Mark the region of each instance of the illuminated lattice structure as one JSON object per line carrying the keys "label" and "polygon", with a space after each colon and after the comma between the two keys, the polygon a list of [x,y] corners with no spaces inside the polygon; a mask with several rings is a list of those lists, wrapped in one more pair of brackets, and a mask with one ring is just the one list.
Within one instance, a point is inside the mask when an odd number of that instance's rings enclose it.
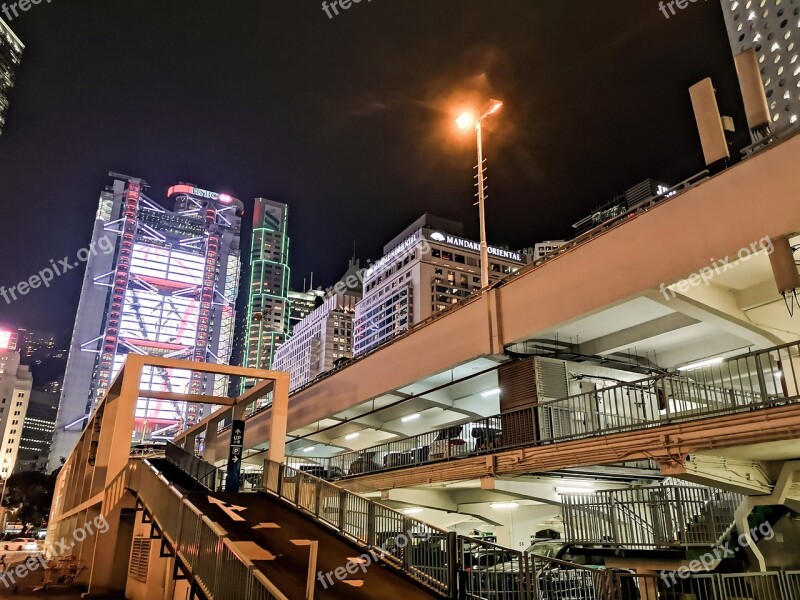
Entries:
{"label": "illuminated lattice structure", "polygon": [[[89,257],[73,337],[56,428],[55,459],[70,450],[69,440],[76,437],[96,401],[103,396],[130,353],[199,362],[228,363],[231,354],[240,268],[239,241],[243,204],[233,197],[182,184],[171,187],[166,195],[174,204],[174,211],[167,210],[145,195],[146,184],[140,179],[115,176],[114,185],[101,194],[91,246],[96,251]],[[202,405],[154,398],[141,398],[136,408],[135,436],[142,441],[170,437],[203,418]],[[179,394],[226,396],[228,376],[147,367],[143,372],[142,389]]]}
{"label": "illuminated lattice structure", "polygon": [[753,47],[756,51],[769,107],[773,131],[779,131],[796,123],[800,114],[800,41],[800,0],[721,0],[731,46],[734,56]]}

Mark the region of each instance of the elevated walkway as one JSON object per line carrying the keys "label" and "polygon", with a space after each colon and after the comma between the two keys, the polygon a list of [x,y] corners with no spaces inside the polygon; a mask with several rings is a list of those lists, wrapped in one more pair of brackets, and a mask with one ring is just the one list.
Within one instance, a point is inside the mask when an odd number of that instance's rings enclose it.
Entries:
{"label": "elevated walkway", "polygon": [[771,492],[775,482],[767,465],[761,465],[761,447],[769,444],[771,461],[776,464],[800,456],[800,344],[793,343],[734,356],[690,371],[665,373],[561,398],[530,403],[529,407],[322,459],[291,457],[287,462],[303,470],[322,473],[354,492],[369,492],[409,486],[500,476],[512,476],[647,459],[659,463],[663,474],[724,488],[742,494],[763,494]]}
{"label": "elevated walkway", "polygon": [[[332,599],[363,599],[400,597],[416,600],[442,597],[409,581],[399,573],[379,563],[357,568],[347,568],[362,551],[273,497],[264,493],[226,493],[212,492],[167,459],[152,459],[135,465],[131,483],[146,517],[153,525],[153,535],[163,539],[162,554],[174,556],[183,575],[192,579],[193,589],[210,600],[219,598]],[[323,575],[345,570],[347,579],[327,581]],[[309,573],[314,584],[313,595],[308,590]],[[317,567],[309,572],[309,564]]]}
{"label": "elevated walkway", "polygon": [[[768,274],[757,290],[746,285],[748,265],[718,277],[722,290],[744,288],[748,297],[738,297],[711,286],[688,286],[693,295],[670,295],[666,287],[709,266],[710,256],[736,260],[737,252],[764,238],[774,239],[800,231],[800,219],[795,192],[800,186],[800,173],[795,167],[800,150],[800,135],[795,136],[649,209],[602,230],[590,239],[568,247],[546,262],[527,267],[500,284],[473,296],[456,307],[417,325],[391,342],[293,393],[287,415],[288,431],[294,434],[332,425],[329,419],[352,419],[357,426],[375,428],[369,419],[352,418],[351,410],[371,402],[400,401],[416,382],[468,367],[476,361],[507,361],[506,350],[540,339],[579,340],[588,352],[596,355],[634,347],[646,336],[668,365],[681,364],[682,348],[693,347],[686,355],[704,356],[702,348],[765,348],[793,338],[791,323],[749,316],[742,307],[769,305],[769,317],[780,311],[782,301]],[[245,449],[264,447],[273,414],[269,408],[250,417],[245,434]],[[206,448],[218,458],[224,455],[223,439],[206,441]],[[192,439],[206,431],[203,423],[177,439]],[[698,243],[667,244],[676,233]],[[741,275],[744,281],[731,283],[727,278]],[[341,439],[349,431],[343,422]],[[722,219],[725,227],[711,227]],[[590,325],[582,321],[597,317]],[[391,423],[403,431],[403,424]],[[760,272],[753,280],[762,281]]]}

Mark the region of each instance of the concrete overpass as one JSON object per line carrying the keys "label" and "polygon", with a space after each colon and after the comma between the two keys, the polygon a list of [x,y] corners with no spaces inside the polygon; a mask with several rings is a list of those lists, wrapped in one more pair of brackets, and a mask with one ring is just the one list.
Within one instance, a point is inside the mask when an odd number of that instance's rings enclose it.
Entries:
{"label": "concrete overpass", "polygon": [[[553,258],[526,269],[443,314],[422,323],[391,343],[291,395],[288,417],[289,434],[326,445],[315,448],[314,455],[361,448],[460,420],[499,413],[497,402],[476,401],[471,389],[489,385],[493,368],[509,359],[508,351],[537,353],[558,350],[608,358],[625,357],[645,358],[654,367],[669,368],[722,352],[764,348],[800,338],[800,324],[789,316],[774,284],[765,242],[800,232],[800,211],[796,196],[800,183],[800,174],[794,166],[800,153],[800,136],[794,136],[645,210],[592,233]],[[245,436],[246,446],[257,451],[267,447],[270,409],[249,418]],[[700,269],[723,264],[706,285],[697,283]],[[437,418],[405,423],[401,416],[435,411]],[[221,456],[224,447],[209,440],[205,448],[209,456]],[[442,385],[470,377],[460,389],[442,393]],[[202,436],[203,423],[177,440]],[[308,443],[289,443],[289,452],[295,452]],[[357,441],[345,439],[359,432]]]}

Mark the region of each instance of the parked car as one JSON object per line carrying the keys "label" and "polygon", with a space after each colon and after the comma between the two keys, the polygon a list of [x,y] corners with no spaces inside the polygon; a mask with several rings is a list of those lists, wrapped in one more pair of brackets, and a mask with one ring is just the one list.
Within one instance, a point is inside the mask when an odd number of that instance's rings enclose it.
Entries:
{"label": "parked car", "polygon": [[332,480],[340,478],[344,476],[343,471],[338,467],[332,466],[334,467],[327,468],[321,465],[301,465],[299,470],[314,477],[327,480]]}
{"label": "parked car", "polygon": [[37,540],[33,538],[15,538],[4,543],[4,550],[9,551],[18,551],[35,552],[40,548]]}
{"label": "parked car", "polygon": [[[525,551],[537,557],[551,558],[560,561],[572,563],[576,568],[554,562],[533,558],[541,600],[569,598],[595,598],[596,589],[599,578],[594,574],[607,570],[602,557],[576,552],[576,547],[561,540],[552,540],[535,543]],[[622,597],[628,600],[639,600],[640,594],[633,577],[620,578]],[[627,573],[633,572],[623,569],[613,569],[614,572]]]}
{"label": "parked car", "polygon": [[434,460],[461,455],[466,451],[466,442],[462,437],[463,426],[454,426],[439,431],[436,438],[429,446],[429,459]]}
{"label": "parked car", "polygon": [[486,427],[474,427],[471,432],[471,436],[475,439],[475,451],[479,452],[501,447],[502,445],[502,431],[498,429]]}
{"label": "parked car", "polygon": [[348,475],[357,475],[381,470],[382,468],[375,460],[375,456],[378,452],[370,451],[365,451],[360,454],[350,465],[348,469]]}

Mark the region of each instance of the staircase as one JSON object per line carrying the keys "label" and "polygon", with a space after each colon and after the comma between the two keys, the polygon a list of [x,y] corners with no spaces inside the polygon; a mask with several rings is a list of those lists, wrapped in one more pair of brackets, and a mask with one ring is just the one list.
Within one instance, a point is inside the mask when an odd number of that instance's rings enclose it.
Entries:
{"label": "staircase", "polygon": [[689,485],[663,485],[640,487],[623,490],[609,490],[587,495],[566,495],[562,497],[566,539],[576,543],[602,545],[633,549],[673,549],[715,546],[733,530],[735,509],[743,499],[740,495],[711,488]]}

